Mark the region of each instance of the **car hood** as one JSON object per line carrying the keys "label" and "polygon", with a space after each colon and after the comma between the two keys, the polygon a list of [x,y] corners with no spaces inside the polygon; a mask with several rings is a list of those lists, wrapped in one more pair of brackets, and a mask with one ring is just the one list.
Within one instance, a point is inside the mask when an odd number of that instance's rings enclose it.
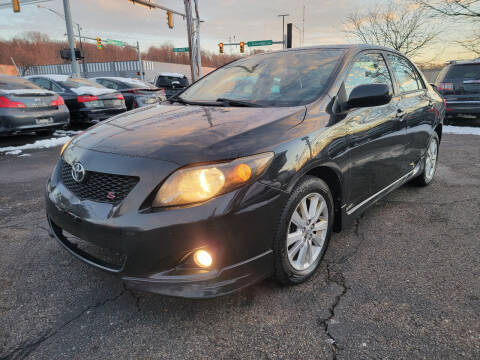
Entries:
{"label": "car hood", "polygon": [[303,121],[306,110],[305,106],[292,107],[262,108],[233,107],[156,105],[127,112],[97,125],[74,139],[72,145],[97,151],[137,157],[145,157],[174,162],[180,165],[196,162],[208,161],[233,158],[253,154],[281,141],[290,129]]}

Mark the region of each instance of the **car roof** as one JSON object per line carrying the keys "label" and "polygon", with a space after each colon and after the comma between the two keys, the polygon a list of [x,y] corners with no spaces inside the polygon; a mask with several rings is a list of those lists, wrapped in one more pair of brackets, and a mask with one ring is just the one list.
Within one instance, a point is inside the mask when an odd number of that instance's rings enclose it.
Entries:
{"label": "car roof", "polygon": [[477,59],[461,60],[460,61],[454,60],[450,61],[448,65],[461,65],[476,64],[480,65],[480,58],[475,58]]}
{"label": "car roof", "polygon": [[351,51],[356,52],[367,50],[374,50],[387,51],[399,54],[399,55],[403,55],[402,53],[394,49],[382,46],[373,45],[367,44],[334,44],[330,45],[320,45],[312,46],[297,48],[284,49],[270,52],[266,53],[259,53],[258,55],[264,54],[268,54],[282,52],[296,51],[322,49],[343,49]]}

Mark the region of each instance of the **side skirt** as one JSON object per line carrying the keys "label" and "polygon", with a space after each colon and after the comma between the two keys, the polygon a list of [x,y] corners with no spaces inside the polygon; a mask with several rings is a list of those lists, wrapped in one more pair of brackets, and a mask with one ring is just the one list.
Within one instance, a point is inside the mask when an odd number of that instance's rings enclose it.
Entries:
{"label": "side skirt", "polygon": [[349,209],[342,208],[342,224],[344,224],[344,227],[350,226],[358,216],[362,213],[369,207],[388,194],[401,186],[413,178],[420,173],[422,161],[419,161],[415,167],[409,172],[378,192],[369,197],[353,207]]}

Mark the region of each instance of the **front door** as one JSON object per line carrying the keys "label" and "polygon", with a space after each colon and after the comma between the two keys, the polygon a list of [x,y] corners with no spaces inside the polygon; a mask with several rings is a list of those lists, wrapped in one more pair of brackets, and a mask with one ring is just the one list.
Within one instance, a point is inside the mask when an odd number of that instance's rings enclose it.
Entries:
{"label": "front door", "polygon": [[[398,108],[399,96],[394,96],[389,104],[365,108],[351,109],[344,121],[346,128],[350,158],[350,166],[347,174],[348,192],[347,212],[353,212],[364,202],[399,179],[407,169],[405,158],[406,130],[404,122],[398,115]],[[393,93],[394,89],[392,79],[382,53],[362,53],[356,57],[344,82],[347,99],[354,87],[363,84],[379,83],[388,85]]]}

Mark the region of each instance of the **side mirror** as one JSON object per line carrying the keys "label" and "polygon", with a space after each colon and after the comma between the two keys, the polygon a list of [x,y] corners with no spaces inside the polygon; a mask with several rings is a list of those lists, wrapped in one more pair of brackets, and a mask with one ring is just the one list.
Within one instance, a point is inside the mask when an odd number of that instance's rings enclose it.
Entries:
{"label": "side mirror", "polygon": [[365,85],[360,85],[354,88],[351,93],[347,102],[348,108],[364,107],[368,107],[384,105],[389,103],[392,97],[389,87],[385,84],[363,84]]}

